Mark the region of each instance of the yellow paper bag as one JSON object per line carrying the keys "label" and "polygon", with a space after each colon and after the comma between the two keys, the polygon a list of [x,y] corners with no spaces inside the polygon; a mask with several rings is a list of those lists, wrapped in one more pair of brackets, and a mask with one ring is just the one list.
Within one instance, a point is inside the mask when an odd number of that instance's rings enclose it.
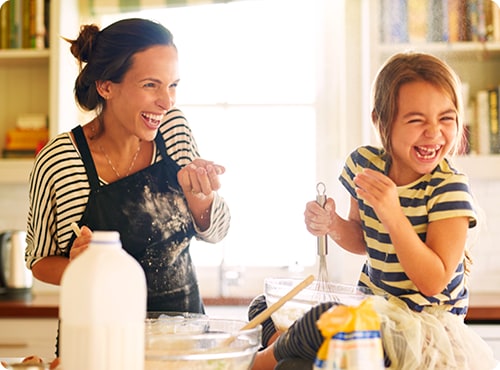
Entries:
{"label": "yellow paper bag", "polygon": [[384,370],[384,359],[380,329],[380,320],[372,305],[371,298],[366,298],[357,306],[335,306],[322,314],[317,322],[317,326],[325,339],[317,354],[313,369],[318,370],[359,370]]}

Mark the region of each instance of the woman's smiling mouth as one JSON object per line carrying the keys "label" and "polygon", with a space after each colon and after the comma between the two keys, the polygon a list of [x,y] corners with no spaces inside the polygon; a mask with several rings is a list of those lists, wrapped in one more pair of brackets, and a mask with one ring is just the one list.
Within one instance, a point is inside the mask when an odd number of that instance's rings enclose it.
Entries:
{"label": "woman's smiling mouth", "polygon": [[142,117],[145,118],[146,123],[149,127],[153,129],[157,129],[158,128],[162,121],[161,121],[164,116],[163,114],[142,113],[141,113]]}

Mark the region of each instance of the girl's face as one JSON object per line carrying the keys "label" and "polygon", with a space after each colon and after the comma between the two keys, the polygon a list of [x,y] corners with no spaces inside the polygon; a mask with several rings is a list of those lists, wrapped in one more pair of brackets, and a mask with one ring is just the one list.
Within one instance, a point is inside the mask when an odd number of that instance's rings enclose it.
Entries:
{"label": "girl's face", "polygon": [[159,125],[163,122],[164,116],[175,104],[176,96],[176,88],[179,81],[178,68],[178,55],[174,46],[154,46],[134,55],[132,66],[125,74],[122,82],[118,83],[109,82],[108,89],[109,94],[107,99],[105,119],[110,121],[115,126],[120,126],[125,134],[131,134],[148,141],[153,140],[157,132]]}
{"label": "girl's face", "polygon": [[398,113],[393,123],[391,141],[393,150],[392,157],[392,165],[389,172],[389,177],[398,185],[408,184],[418,179],[423,175],[431,172],[438,164],[453,148],[457,137],[457,110],[450,97],[445,91],[425,81],[418,81],[405,84],[401,86],[398,97]]}

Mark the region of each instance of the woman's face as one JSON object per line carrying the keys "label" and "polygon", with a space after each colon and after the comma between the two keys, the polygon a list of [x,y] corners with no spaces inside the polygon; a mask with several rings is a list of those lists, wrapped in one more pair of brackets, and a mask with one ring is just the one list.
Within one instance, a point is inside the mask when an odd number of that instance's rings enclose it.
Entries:
{"label": "woman's face", "polygon": [[168,110],[174,106],[176,98],[176,88],[179,81],[177,51],[174,46],[154,46],[134,55],[131,68],[125,74],[121,83],[108,82],[108,95],[106,100],[105,121],[110,124],[122,126],[124,133],[131,134],[148,141],[153,140],[156,135],[159,126]]}
{"label": "woman's face", "polygon": [[394,122],[391,135],[392,153],[392,165],[388,176],[398,185],[403,185],[413,182],[423,175],[431,172],[438,164],[454,147],[458,132],[457,123],[458,116],[457,111],[449,95],[443,90],[425,81],[418,81],[405,84],[401,86],[398,97],[398,113]]}

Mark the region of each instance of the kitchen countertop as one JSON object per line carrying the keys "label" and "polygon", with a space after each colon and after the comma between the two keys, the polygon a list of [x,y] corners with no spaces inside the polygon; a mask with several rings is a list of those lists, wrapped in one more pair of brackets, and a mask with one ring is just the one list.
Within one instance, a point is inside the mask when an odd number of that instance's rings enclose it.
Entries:
{"label": "kitchen countertop", "polygon": [[488,294],[484,293],[478,294],[471,293],[469,302],[469,306],[468,313],[466,317],[466,322],[471,323],[500,323],[500,293],[494,293]]}
{"label": "kitchen countertop", "polygon": [[[23,299],[13,300],[0,300],[0,318],[58,318],[58,312],[59,296],[56,294],[34,294],[34,296]],[[466,321],[470,323],[500,323],[500,293],[490,294],[480,293],[482,294],[471,294],[470,301],[470,305]],[[206,297],[203,299],[206,306],[248,306],[252,299],[247,297]]]}
{"label": "kitchen countertop", "polygon": [[[59,308],[58,310],[59,298],[58,294],[34,294],[30,297],[16,299],[0,300],[0,318],[58,318]],[[205,297],[203,300],[206,306],[248,306],[253,298],[239,297]]]}

